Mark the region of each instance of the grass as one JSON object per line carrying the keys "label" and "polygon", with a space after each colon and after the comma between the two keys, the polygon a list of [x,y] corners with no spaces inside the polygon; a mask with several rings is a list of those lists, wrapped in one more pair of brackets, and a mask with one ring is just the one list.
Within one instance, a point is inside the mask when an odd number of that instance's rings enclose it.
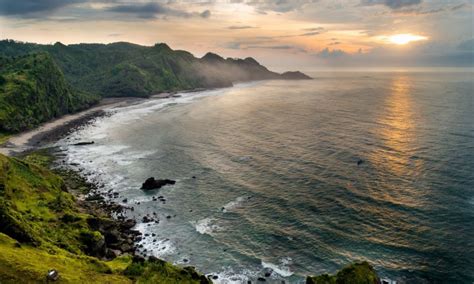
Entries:
{"label": "grass", "polygon": [[51,157],[45,152],[40,151],[28,154],[21,160],[0,155],[0,283],[44,283],[48,269],[58,269],[60,276],[59,283],[207,283],[207,279],[191,268],[182,268],[159,260],[134,262],[131,256],[126,255],[107,262],[87,255],[88,248],[103,238],[100,232],[92,230],[87,223],[87,219],[94,216],[87,213],[82,213],[74,197],[67,191],[67,187],[61,177],[43,167],[51,163]]}

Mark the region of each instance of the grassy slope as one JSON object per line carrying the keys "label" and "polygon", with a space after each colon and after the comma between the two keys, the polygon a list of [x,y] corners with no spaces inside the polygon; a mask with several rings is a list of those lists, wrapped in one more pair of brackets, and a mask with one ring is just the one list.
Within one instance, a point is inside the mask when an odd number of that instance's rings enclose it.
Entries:
{"label": "grassy slope", "polygon": [[88,107],[98,101],[98,97],[79,92],[73,91],[66,82],[62,73],[49,54],[43,52],[35,54],[26,55],[14,58],[0,58],[0,132],[4,133],[11,132],[16,132],[34,127],[41,123],[64,114],[71,113]]}
{"label": "grassy slope", "polygon": [[83,253],[84,248],[89,241],[97,241],[104,237],[98,232],[91,230],[88,226],[86,220],[90,216],[79,211],[72,195],[65,191],[64,184],[61,178],[37,164],[48,164],[48,159],[40,155],[33,155],[26,158],[27,161],[10,158],[0,155],[0,283],[23,283],[43,281],[48,270],[53,268],[59,271],[61,278],[61,282],[80,283],[129,283],[133,281],[141,283],[199,283],[203,277],[190,268],[180,268],[164,262],[157,261],[133,262],[131,257],[123,257],[107,262],[88,256]]}

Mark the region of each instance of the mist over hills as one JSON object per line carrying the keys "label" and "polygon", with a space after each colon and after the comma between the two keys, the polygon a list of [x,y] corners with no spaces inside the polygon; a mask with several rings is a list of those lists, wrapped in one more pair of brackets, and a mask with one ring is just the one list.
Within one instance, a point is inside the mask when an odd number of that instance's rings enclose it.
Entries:
{"label": "mist over hills", "polygon": [[210,53],[201,58],[197,58],[187,51],[179,50],[172,50],[167,44],[159,43],[150,47],[124,42],[120,42],[108,44],[82,44],[66,45],[59,43],[52,45],[44,45],[29,43],[22,43],[9,40],[0,41],[0,54],[4,56],[16,56],[41,51],[50,53],[53,58],[63,72],[67,80],[76,89],[93,93],[104,97],[133,96],[145,97],[159,92],[201,88],[229,87],[236,82],[273,79],[310,79],[302,73],[297,75],[288,73],[280,74],[270,71],[252,58],[238,59],[229,58],[225,59],[216,54]]}

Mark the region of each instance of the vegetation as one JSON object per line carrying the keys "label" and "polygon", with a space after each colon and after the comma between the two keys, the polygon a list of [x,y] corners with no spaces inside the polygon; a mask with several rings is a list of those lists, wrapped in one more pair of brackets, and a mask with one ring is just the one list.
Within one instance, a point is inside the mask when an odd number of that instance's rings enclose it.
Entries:
{"label": "vegetation", "polygon": [[178,50],[173,50],[163,43],[157,44],[151,47],[142,46],[124,42],[120,42],[109,44],[85,44],[65,45],[58,43],[51,45],[43,45],[17,42],[10,40],[2,40],[0,44],[0,54],[6,56],[19,56],[36,52],[49,52],[64,73],[67,79],[76,89],[107,97],[128,96],[136,96],[145,97],[159,92],[183,90],[199,88],[207,88],[231,86],[233,82],[269,79],[308,79],[307,75],[294,73],[291,78],[269,71],[252,58],[240,59],[225,59],[213,53],[208,53],[202,58],[196,58],[189,52]]}
{"label": "vegetation", "polygon": [[378,277],[375,271],[371,265],[366,262],[362,262],[349,265],[338,272],[334,275],[323,274],[318,276],[308,276],[306,280],[306,284],[375,284],[379,283]]}
{"label": "vegetation", "polygon": [[44,282],[48,269],[57,269],[60,274],[60,283],[164,283],[208,283],[207,279],[190,268],[181,268],[155,259],[148,261],[138,257],[138,261],[126,255],[110,261],[104,261],[86,254],[88,247],[100,242],[103,238],[100,232],[92,230],[86,221],[92,216],[81,211],[74,198],[67,190],[62,178],[38,164],[48,165],[50,160],[40,153],[35,153],[21,160],[0,155],[0,283],[21,283]]}
{"label": "vegetation", "polygon": [[43,52],[11,58],[0,57],[0,128],[1,136],[5,137],[6,133],[10,133],[32,128],[43,122],[62,115],[84,109],[97,102],[99,97],[85,93],[73,91],[66,82],[62,73],[49,54]]}

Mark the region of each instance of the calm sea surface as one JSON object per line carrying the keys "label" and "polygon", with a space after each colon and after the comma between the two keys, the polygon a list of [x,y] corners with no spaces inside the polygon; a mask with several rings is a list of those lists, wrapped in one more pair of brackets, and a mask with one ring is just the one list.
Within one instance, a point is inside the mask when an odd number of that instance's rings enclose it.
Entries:
{"label": "calm sea surface", "polygon": [[[160,220],[159,224],[139,224],[137,228],[150,235],[141,243],[147,252],[181,265],[193,265],[203,272],[218,276],[218,283],[240,283],[255,280],[271,268],[273,272],[266,282],[302,283],[305,275],[332,272],[353,261],[368,260],[380,275],[405,283],[473,283],[474,274],[474,73],[453,72],[315,73],[313,81],[269,81],[238,85],[233,88],[185,94],[178,98],[149,100],[124,108],[109,110],[110,114],[59,142],[69,163],[78,163],[90,179],[104,184],[104,191],[112,190],[120,193],[119,202],[126,198],[135,209],[131,214],[140,219],[147,214]],[[139,189],[143,181],[150,177],[176,179],[176,185],[145,193]],[[96,144],[80,147],[68,146],[72,141],[94,140]],[[167,202],[152,200],[161,194]]]}

